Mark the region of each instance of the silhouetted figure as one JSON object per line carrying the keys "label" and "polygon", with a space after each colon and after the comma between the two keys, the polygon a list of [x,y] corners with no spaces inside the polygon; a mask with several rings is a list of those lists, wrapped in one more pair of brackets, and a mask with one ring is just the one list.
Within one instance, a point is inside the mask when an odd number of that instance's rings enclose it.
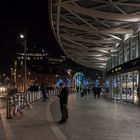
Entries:
{"label": "silhouetted figure", "polygon": [[83,89],[81,92],[81,98],[83,98],[85,94]]}
{"label": "silhouetted figure", "polygon": [[98,99],[100,98],[101,88],[99,85],[96,89],[96,92]]}
{"label": "silhouetted figure", "polygon": [[46,90],[43,84],[41,86],[41,90],[44,103],[47,99]]}
{"label": "silhouetted figure", "polygon": [[96,93],[97,95],[96,91],[96,87],[94,85],[93,90],[94,97],[96,100]]}
{"label": "silhouetted figure", "polygon": [[88,87],[88,94],[90,94],[90,87]]}
{"label": "silhouetted figure", "polygon": [[97,87],[93,87],[94,98],[96,99],[97,96],[99,100],[100,97],[101,87],[99,86]]}
{"label": "silhouetted figure", "polygon": [[62,84],[64,83],[60,83],[59,87],[60,85],[60,92],[59,96],[60,102],[60,108],[62,115],[62,117],[60,121],[58,122],[61,124],[65,123],[68,118],[68,111],[67,107],[68,95],[68,89]]}

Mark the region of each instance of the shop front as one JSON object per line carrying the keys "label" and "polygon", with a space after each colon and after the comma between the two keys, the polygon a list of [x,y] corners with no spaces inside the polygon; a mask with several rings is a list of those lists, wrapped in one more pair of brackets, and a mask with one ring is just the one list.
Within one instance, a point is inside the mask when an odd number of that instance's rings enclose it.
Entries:
{"label": "shop front", "polygon": [[140,84],[140,58],[136,58],[138,59],[135,59],[120,65],[113,68],[109,71],[108,70],[107,76],[110,82],[109,89],[109,95],[108,93],[109,98],[113,98],[112,99],[124,102],[134,103],[135,104],[139,104],[140,106],[140,88],[139,90]]}
{"label": "shop front", "polygon": [[133,104],[138,104],[139,88],[139,73],[136,69],[136,71],[128,72],[118,75],[112,77],[111,80],[111,91],[112,91],[111,93],[112,99],[118,100],[126,102],[135,103]]}

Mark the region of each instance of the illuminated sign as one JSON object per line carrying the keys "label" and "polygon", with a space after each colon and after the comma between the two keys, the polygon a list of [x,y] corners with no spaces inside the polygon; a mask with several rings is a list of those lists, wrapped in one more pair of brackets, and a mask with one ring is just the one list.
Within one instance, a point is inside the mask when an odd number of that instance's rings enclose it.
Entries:
{"label": "illuminated sign", "polygon": [[122,70],[122,68],[123,67],[119,66],[113,69],[112,70],[111,72],[114,73],[118,72]]}
{"label": "illuminated sign", "polygon": [[119,74],[121,71],[121,73],[127,71],[125,70],[129,71],[127,70],[134,68],[132,69],[136,69],[136,70],[140,68],[140,58],[136,58],[138,59],[135,59],[120,65],[114,68],[112,68],[109,72],[108,70],[108,74]]}

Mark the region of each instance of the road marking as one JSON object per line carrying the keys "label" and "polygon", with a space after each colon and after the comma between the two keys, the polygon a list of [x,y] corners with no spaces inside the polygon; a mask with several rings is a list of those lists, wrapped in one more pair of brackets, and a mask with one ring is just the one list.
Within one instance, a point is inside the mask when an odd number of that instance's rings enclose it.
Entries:
{"label": "road marking", "polygon": [[68,140],[66,136],[57,125],[55,122],[55,121],[52,116],[51,113],[50,108],[51,104],[56,100],[50,100],[52,101],[48,102],[46,112],[47,119],[49,123],[51,129],[56,136],[58,140]]}

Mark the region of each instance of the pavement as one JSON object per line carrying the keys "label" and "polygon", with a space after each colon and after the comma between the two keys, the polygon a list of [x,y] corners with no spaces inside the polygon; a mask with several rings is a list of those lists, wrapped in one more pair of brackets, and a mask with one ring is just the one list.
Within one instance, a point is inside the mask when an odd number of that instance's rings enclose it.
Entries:
{"label": "pavement", "polygon": [[0,96],[0,109],[2,109],[6,108],[6,98],[1,97],[3,98],[1,98]]}
{"label": "pavement", "polygon": [[135,105],[131,104],[124,103],[124,104],[117,102],[101,98],[102,99],[94,99],[92,95],[87,95],[83,98],[80,97],[74,94],[70,94],[68,103],[69,117],[68,122],[62,125],[58,123],[61,117],[59,106],[59,101],[57,97],[52,97],[46,102],[38,101],[33,104],[33,109],[29,110],[25,110],[24,118],[20,119],[12,119],[8,120],[5,118],[6,114],[5,109],[0,109],[1,118],[0,119],[0,140],[59,140],[140,140],[140,108]]}

